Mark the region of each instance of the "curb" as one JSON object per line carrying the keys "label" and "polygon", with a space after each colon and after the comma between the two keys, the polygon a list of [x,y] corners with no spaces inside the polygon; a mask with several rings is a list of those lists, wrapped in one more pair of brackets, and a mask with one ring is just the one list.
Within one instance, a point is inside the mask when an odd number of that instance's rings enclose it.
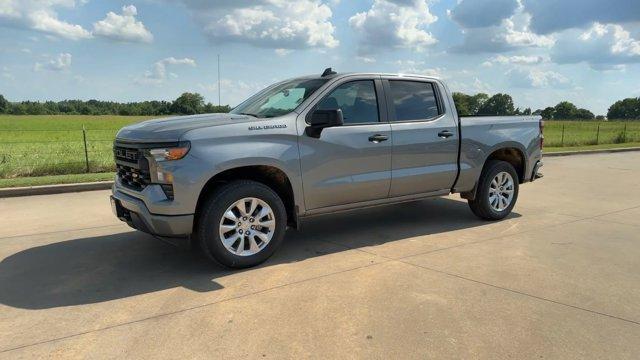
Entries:
{"label": "curb", "polygon": [[543,152],[543,157],[556,157],[574,155],[588,155],[593,154],[614,153],[623,152],[640,151],[640,147],[629,147],[627,148],[621,148],[601,149],[593,150],[573,151],[569,151],[546,153]]}
{"label": "curb", "polygon": [[0,189],[0,198],[17,197],[23,196],[55,194],[99,190],[104,190],[111,189],[114,183],[113,181],[100,181],[102,182],[83,183],[48,185],[25,187],[8,188]]}

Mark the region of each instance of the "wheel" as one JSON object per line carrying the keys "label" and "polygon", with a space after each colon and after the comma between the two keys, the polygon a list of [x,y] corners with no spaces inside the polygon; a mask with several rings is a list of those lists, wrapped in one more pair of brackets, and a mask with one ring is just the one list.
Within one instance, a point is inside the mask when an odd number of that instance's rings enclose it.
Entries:
{"label": "wheel", "polygon": [[519,188],[519,178],[514,168],[509,162],[493,160],[486,164],[481,174],[475,199],[467,201],[473,213],[480,218],[488,220],[499,220],[504,218],[510,214],[517,200]]}
{"label": "wheel", "polygon": [[278,195],[270,188],[258,182],[241,180],[229,183],[216,190],[205,202],[198,219],[198,225],[196,230],[201,249],[211,259],[225,266],[233,268],[242,268],[254,266],[263,262],[271,256],[283,240],[287,222],[284,204]]}

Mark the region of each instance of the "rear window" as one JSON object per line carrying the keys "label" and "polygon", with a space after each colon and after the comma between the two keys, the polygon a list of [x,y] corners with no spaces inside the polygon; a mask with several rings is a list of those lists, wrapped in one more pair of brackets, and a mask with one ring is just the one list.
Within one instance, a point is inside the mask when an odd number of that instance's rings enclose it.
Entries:
{"label": "rear window", "polygon": [[390,81],[391,94],[393,101],[396,115],[394,121],[402,121],[423,120],[430,119],[439,115],[439,111],[434,89],[433,84],[428,82],[406,81],[394,81]]}

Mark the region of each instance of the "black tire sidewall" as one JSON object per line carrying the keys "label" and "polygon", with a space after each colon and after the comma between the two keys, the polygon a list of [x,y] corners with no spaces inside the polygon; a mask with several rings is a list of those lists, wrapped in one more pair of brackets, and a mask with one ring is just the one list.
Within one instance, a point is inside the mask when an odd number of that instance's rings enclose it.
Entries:
{"label": "black tire sidewall", "polygon": [[[514,168],[510,163],[503,161],[491,161],[487,166],[483,172],[482,179],[475,201],[479,204],[481,214],[477,214],[482,217],[492,220],[499,220],[504,218],[511,213],[518,199],[519,187],[519,178]],[[504,211],[497,211],[492,208],[489,201],[489,190],[490,184],[494,177],[501,172],[507,172],[512,176],[514,183],[514,194],[510,204]]]}
{"label": "black tire sidewall", "polygon": [[[270,188],[260,183],[252,181],[236,181],[225,185],[208,198],[200,217],[198,233],[203,251],[216,261],[225,266],[233,268],[243,268],[257,265],[268,259],[275,251],[283,240],[287,222],[285,206],[279,196]],[[260,199],[268,204],[273,211],[276,222],[276,227],[272,239],[262,251],[250,256],[240,256],[233,254],[227,250],[220,239],[219,232],[219,223],[224,213],[232,204],[241,199],[251,197]]]}

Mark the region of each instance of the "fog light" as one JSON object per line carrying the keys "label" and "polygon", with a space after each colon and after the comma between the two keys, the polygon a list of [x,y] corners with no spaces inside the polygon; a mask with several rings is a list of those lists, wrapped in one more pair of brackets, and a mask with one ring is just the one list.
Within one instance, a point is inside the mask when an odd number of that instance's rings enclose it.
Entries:
{"label": "fog light", "polygon": [[163,183],[169,183],[169,184],[173,183],[174,178],[172,173],[167,171],[163,171],[162,169],[158,168],[157,175],[157,181]]}

